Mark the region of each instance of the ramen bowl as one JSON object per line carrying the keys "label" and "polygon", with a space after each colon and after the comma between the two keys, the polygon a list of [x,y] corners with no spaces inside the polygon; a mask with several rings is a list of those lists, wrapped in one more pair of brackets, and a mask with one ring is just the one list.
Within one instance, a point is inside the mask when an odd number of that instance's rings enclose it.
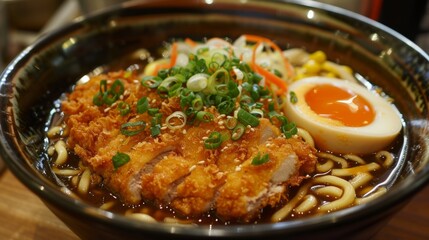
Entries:
{"label": "ramen bowl", "polygon": [[[394,31],[376,22],[348,11],[314,2],[294,1],[196,1],[154,1],[130,2],[78,20],[70,25],[42,37],[26,49],[10,63],[1,75],[0,100],[1,154],[12,173],[42,200],[48,208],[82,239],[305,239],[309,238],[326,239],[337,239],[343,237],[350,239],[367,239],[373,235],[417,192],[429,181],[429,154],[428,150],[429,128],[428,114],[429,80],[429,56],[413,43]],[[332,61],[350,66],[363,83],[367,81],[380,88],[392,98],[403,119],[403,126],[394,170],[384,183],[389,188],[385,194],[367,203],[338,211],[316,216],[273,223],[218,225],[190,225],[141,222],[98,208],[65,194],[60,190],[61,184],[52,172],[46,154],[46,139],[47,123],[62,94],[69,92],[77,81],[96,69],[112,70],[125,68],[140,60],[134,57],[136,51],[143,49],[155,49],[163,43],[172,39],[202,39],[214,37],[234,39],[243,34],[254,34],[270,38],[283,48],[299,47],[311,52],[322,49]]]}

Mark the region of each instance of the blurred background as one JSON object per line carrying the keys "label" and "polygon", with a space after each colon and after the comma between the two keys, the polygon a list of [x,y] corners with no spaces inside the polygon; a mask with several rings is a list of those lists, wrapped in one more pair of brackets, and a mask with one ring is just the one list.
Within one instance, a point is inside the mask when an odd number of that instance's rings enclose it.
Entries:
{"label": "blurred background", "polygon": [[[24,48],[45,33],[69,23],[78,17],[87,15],[113,5],[120,4],[122,0],[0,0],[0,71]],[[320,0],[318,1],[330,4],[356,12],[378,21],[390,27],[399,32],[422,47],[425,51],[429,52],[429,6],[426,0],[391,1],[387,0]]]}

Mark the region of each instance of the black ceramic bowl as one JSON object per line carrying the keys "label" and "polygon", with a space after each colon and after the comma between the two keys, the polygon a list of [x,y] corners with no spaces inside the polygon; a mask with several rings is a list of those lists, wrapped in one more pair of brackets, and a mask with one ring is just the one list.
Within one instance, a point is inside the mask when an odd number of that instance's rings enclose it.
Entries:
{"label": "black ceramic bowl", "polygon": [[[1,76],[0,97],[1,154],[10,169],[23,183],[43,200],[45,204],[79,236],[85,239],[204,239],[209,238],[252,239],[293,239],[297,238],[330,239],[365,239],[371,236],[420,189],[429,181],[428,149],[429,129],[428,115],[429,109],[429,57],[413,43],[390,29],[366,18],[343,10],[314,3],[267,1],[177,1],[146,1],[142,3],[131,3],[84,19],[53,33],[43,37],[20,54],[5,70]],[[115,66],[119,60],[140,48],[152,49],[168,39],[190,37],[197,40],[206,37],[227,37],[233,39],[244,33],[255,34],[271,38],[282,47],[303,47],[309,51],[322,50],[333,60],[351,66],[358,74],[384,90],[389,95],[395,98],[395,103],[404,118],[404,143],[400,157],[404,161],[398,174],[396,182],[385,195],[367,204],[316,217],[270,224],[222,226],[187,226],[145,223],[97,209],[63,194],[52,178],[43,151],[44,140],[47,120],[55,100],[85,74],[102,65]]]}

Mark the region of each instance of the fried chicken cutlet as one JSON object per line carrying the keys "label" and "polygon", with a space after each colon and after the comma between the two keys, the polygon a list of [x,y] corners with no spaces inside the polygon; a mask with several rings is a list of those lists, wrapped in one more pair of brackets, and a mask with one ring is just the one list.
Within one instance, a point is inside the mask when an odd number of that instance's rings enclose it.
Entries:
{"label": "fried chicken cutlet", "polygon": [[[164,98],[142,85],[135,75],[121,71],[93,77],[87,83],[78,85],[62,104],[70,134],[67,141],[68,147],[78,155],[83,163],[90,168],[93,173],[102,177],[104,185],[127,204],[138,204],[144,201],[154,201],[167,205],[186,216],[198,216],[208,211],[213,211],[222,219],[248,222],[258,216],[266,206],[275,206],[286,199],[288,187],[298,185],[309,173],[313,172],[316,161],[315,150],[296,135],[286,139],[277,125],[265,117],[259,118],[257,127],[245,126],[243,136],[233,141],[231,133],[226,126],[228,116],[219,113],[215,107],[205,107],[204,111],[212,116],[209,121],[200,121],[196,124],[185,124],[180,128],[166,128],[167,117],[182,109],[179,97]],[[106,89],[116,81],[120,81],[125,90],[115,104],[99,106],[94,105],[94,98],[100,90],[100,85],[104,80]],[[153,136],[152,130],[154,117],[149,114],[140,114],[135,111],[139,100],[146,97],[152,109],[158,109],[160,119],[159,134]],[[219,133],[222,142],[215,148],[204,146],[213,132]],[[129,157],[129,161],[117,168],[112,160],[119,151]],[[121,101],[132,109],[128,114],[121,114]],[[123,127],[128,123],[145,123],[144,127],[137,129],[144,124],[135,124],[128,128]],[[179,124],[183,119],[178,118],[173,124]],[[134,134],[124,134],[124,129]]]}

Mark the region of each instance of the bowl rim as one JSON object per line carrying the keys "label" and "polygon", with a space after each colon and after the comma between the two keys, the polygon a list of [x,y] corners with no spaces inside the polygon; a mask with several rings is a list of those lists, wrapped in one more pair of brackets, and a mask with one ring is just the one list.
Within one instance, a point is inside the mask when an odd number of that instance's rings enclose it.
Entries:
{"label": "bowl rim", "polygon": [[[19,156],[4,136],[7,120],[1,119],[0,132],[2,136],[0,140],[1,145],[0,152],[8,168],[25,186],[49,204],[57,205],[63,208],[83,216],[90,216],[93,220],[113,225],[118,224],[125,228],[143,230],[168,234],[172,233],[187,236],[242,236],[242,234],[266,236],[287,230],[292,233],[311,228],[323,228],[338,222],[351,222],[363,216],[368,216],[375,212],[387,210],[392,205],[399,203],[424,187],[429,181],[429,165],[415,175],[385,195],[366,204],[317,217],[313,217],[276,223],[265,223],[254,225],[245,224],[222,226],[210,226],[200,225],[189,231],[190,227],[155,223],[149,223],[141,224],[141,221],[135,220],[94,207],[81,201],[69,197],[60,191],[49,181],[41,178],[32,171],[19,164]],[[105,17],[113,12],[122,11],[140,4],[137,0],[107,9],[77,20],[69,25],[42,36],[24,50],[8,65],[0,76],[0,102],[3,106],[10,99],[2,94],[5,88],[11,88],[10,81],[16,73],[30,58],[31,54],[62,35],[83,27],[87,24],[93,24],[97,19]],[[301,0],[279,1],[272,0],[268,2],[277,3],[297,4],[329,12],[333,11],[337,14],[369,24],[393,36],[413,49],[429,62],[429,55],[414,43],[395,31],[375,21],[350,11],[340,8],[313,1],[309,2]],[[212,3],[220,2],[216,0]]]}

